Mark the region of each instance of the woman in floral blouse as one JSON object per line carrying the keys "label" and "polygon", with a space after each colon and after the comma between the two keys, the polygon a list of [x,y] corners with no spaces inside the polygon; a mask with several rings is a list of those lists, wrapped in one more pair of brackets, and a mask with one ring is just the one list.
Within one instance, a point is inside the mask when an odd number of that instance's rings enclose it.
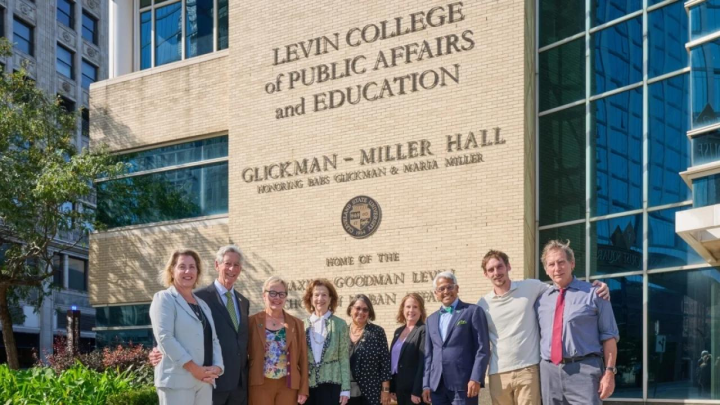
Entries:
{"label": "woman in floral blouse", "polygon": [[286,313],[283,309],[287,296],[287,282],[276,276],[272,276],[263,285],[263,296],[265,309],[249,318],[249,402],[254,405],[287,405],[304,404],[308,396],[308,363],[305,330],[302,321]]}

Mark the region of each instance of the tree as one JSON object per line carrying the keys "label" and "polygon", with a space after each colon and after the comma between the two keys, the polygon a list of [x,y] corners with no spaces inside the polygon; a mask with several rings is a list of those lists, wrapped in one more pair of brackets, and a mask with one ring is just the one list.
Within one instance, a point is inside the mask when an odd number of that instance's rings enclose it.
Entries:
{"label": "tree", "polygon": [[[115,161],[103,148],[78,152],[71,140],[75,137],[77,117],[63,108],[58,100],[52,98],[36,87],[23,69],[12,74],[0,72],[0,259],[4,254],[4,260],[0,260],[0,319],[9,367],[16,370],[19,366],[10,309],[21,300],[34,300],[29,293],[36,291],[34,304],[39,307],[43,297],[50,293],[48,279],[53,276],[52,255],[73,246],[86,237],[89,230],[103,227],[96,221],[94,209],[72,209],[83,206],[93,194],[93,181],[98,178],[118,175],[124,171],[124,165]],[[6,40],[0,38],[0,54],[9,56],[11,48]],[[74,235],[70,241],[68,235]]]}

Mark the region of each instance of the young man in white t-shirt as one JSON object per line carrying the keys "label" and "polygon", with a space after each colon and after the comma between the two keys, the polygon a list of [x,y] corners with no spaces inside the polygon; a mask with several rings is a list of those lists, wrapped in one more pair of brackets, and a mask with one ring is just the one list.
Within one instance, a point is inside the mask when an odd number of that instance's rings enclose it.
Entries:
{"label": "young man in white t-shirt", "polygon": [[[512,281],[508,275],[511,269],[507,253],[491,249],[484,257],[482,263],[483,272],[493,285],[493,290],[479,300],[477,305],[484,309],[487,317],[491,351],[489,370],[490,395],[494,405],[526,404],[537,405],[541,404],[539,372],[540,352],[539,344],[540,340],[537,316],[534,305],[538,297],[551,286],[536,279]],[[609,292],[606,284],[596,281],[601,287],[598,292],[599,296],[609,300]]]}

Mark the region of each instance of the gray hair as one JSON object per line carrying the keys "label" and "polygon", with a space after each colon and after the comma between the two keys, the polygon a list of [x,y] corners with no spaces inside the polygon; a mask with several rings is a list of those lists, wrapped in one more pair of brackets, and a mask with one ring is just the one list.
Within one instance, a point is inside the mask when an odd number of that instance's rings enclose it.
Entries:
{"label": "gray hair", "polygon": [[245,259],[245,255],[241,252],[240,248],[235,245],[228,245],[219,249],[216,255],[215,262],[218,263],[222,263],[225,254],[230,253],[235,253],[240,256],[240,260],[241,266]]}
{"label": "gray hair", "polygon": [[449,280],[455,285],[457,285],[457,279],[455,275],[452,272],[448,271],[444,271],[439,273],[434,277],[433,282],[433,289],[436,289],[437,287],[438,280],[442,278]]}
{"label": "gray hair", "polygon": [[287,284],[281,277],[277,276],[271,276],[264,282],[263,287],[263,292],[267,290],[271,285],[278,284],[282,284],[285,289],[286,293],[288,289]]}
{"label": "gray hair", "polygon": [[549,252],[556,250],[560,250],[564,252],[568,262],[575,262],[574,251],[570,247],[570,241],[566,239],[565,243],[560,240],[551,240],[546,243],[543,249],[541,257],[542,266],[546,266],[546,259]]}

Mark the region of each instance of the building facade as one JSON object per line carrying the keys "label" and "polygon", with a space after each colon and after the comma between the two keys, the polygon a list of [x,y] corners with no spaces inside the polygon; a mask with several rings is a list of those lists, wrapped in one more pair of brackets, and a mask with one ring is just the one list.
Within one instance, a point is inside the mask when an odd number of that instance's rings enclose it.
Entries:
{"label": "building facade", "polygon": [[[7,38],[13,45],[12,56],[0,58],[0,64],[5,71],[13,71],[25,66],[28,75],[38,86],[49,94],[60,96],[64,107],[71,111],[79,111],[79,116],[75,142],[79,150],[89,145],[89,89],[90,83],[107,77],[108,9],[106,2],[97,0],[52,0],[0,0],[0,36]],[[81,337],[83,345],[91,348],[94,344],[95,311],[88,300],[88,240],[68,249],[65,242],[75,242],[80,236],[76,234],[58,235],[56,266],[62,270],[55,274],[52,282],[58,289],[45,299],[41,308],[36,312],[32,303],[24,303],[18,310],[24,312],[23,323],[14,326],[21,365],[28,366],[33,364],[33,350],[40,355],[52,352],[54,337],[66,335],[66,312],[74,306],[81,311]],[[94,201],[88,201],[87,207],[94,207]],[[0,356],[5,357],[3,346]]]}
{"label": "building facade", "polygon": [[[258,3],[217,0],[113,0],[110,4],[110,79],[91,85],[91,140],[109,145],[131,168],[125,176],[98,181],[98,211],[111,228],[90,237],[90,297],[97,314],[97,342],[131,341],[152,344],[148,309],[152,294],[162,288],[156,277],[172,251],[182,246],[198,250],[205,259],[203,283],[212,282],[214,251],[231,242],[243,248],[247,259],[237,287],[253,302],[253,312],[261,309],[261,284],[269,275],[280,275],[289,282],[288,311],[305,317],[300,300],[308,281],[319,276],[333,280],[341,296],[340,315],[353,295],[364,292],[372,298],[380,325],[390,330],[403,295],[420,291],[432,312],[439,306],[431,293],[434,274],[449,269],[458,276],[461,299],[474,303],[491,288],[479,264],[489,248],[509,253],[513,278],[546,277],[538,258],[544,243],[553,238],[569,239],[576,253],[576,277],[607,282],[620,333],[616,402],[720,402],[720,338],[718,303],[720,272],[685,216],[716,203],[713,172],[717,129],[714,69],[720,1],[591,0],[581,2],[503,0],[488,2],[408,1],[395,4],[327,2],[300,5],[273,1]],[[134,190],[132,199],[113,199],[115,186]],[[691,225],[711,235],[712,219],[700,218]],[[707,350],[713,364],[700,360]]]}

